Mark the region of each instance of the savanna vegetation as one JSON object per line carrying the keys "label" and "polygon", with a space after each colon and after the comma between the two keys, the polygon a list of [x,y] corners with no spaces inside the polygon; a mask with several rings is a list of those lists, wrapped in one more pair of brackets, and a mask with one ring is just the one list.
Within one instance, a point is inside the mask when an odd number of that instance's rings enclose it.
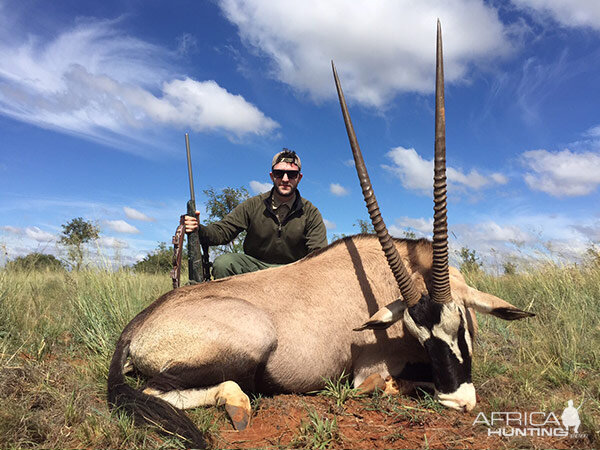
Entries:
{"label": "savanna vegetation", "polygon": [[[285,435],[278,427],[268,432],[274,434],[269,440],[254,446],[324,448],[352,448],[352,432],[360,425],[342,427],[348,421],[362,421],[366,414],[374,414],[386,421],[369,447],[437,446],[430,438],[416,442],[408,440],[411,433],[450,417],[455,423],[467,423],[465,432],[485,437],[485,430],[478,430],[469,425],[480,411],[555,411],[558,415],[572,398],[582,420],[582,439],[561,441],[566,448],[597,447],[599,441],[600,411],[600,264],[564,267],[550,265],[500,276],[491,276],[480,270],[467,271],[469,282],[477,288],[502,297],[520,307],[535,312],[538,316],[524,321],[508,322],[479,315],[480,332],[475,347],[473,375],[479,402],[475,410],[467,415],[442,410],[426,397],[362,397],[353,392],[347,380],[330,380],[324,392],[295,399],[304,415]],[[0,269],[0,448],[147,448],[184,447],[182,441],[147,428],[134,427],[130,418],[117,412],[109,413],[105,400],[108,365],[119,333],[134,315],[171,287],[168,276],[147,271],[54,270],[50,267],[38,268],[34,266],[25,270]],[[219,408],[200,408],[189,414],[217,447],[238,447],[246,444],[228,438],[234,432]],[[252,400],[257,417],[266,417],[270,407],[277,406],[282,417],[289,415],[290,406],[277,397],[269,398],[258,396]],[[533,441],[524,444],[506,438],[504,446],[540,446]],[[454,446],[476,448],[476,443],[461,441]]]}

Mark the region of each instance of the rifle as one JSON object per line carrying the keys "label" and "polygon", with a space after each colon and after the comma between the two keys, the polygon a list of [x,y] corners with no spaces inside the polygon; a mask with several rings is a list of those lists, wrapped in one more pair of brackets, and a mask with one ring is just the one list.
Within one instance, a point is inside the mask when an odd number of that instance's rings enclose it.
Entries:
{"label": "rifle", "polygon": [[[211,277],[210,272],[211,265],[208,254],[208,245],[200,242],[199,229],[198,232],[188,233],[188,257],[189,279],[191,283],[209,281]],[[173,267],[171,273],[171,277],[173,281],[173,288],[179,287],[180,283],[180,269],[184,230],[185,215],[180,216],[180,224],[176,231],[172,241],[174,246]],[[195,217],[196,208],[189,140],[189,136],[187,132],[185,135],[190,193],[190,199],[187,203],[187,216]]]}

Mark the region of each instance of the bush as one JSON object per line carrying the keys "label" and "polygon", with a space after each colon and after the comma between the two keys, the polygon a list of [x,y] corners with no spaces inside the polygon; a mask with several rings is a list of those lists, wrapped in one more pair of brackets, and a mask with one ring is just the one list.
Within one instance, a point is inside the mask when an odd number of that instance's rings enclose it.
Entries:
{"label": "bush", "polygon": [[[146,255],[146,257],[132,266],[134,271],[140,273],[151,273],[155,274],[164,273],[168,273],[172,270],[173,251],[173,247],[168,247],[165,242],[160,242],[154,251]],[[187,271],[187,253],[184,247],[182,251],[181,272],[184,273]]]}
{"label": "bush", "polygon": [[459,253],[459,256],[461,260],[460,269],[461,273],[466,274],[480,272],[482,264],[479,259],[477,255],[475,250],[472,250],[466,247],[462,247]]}
{"label": "bush", "polygon": [[7,262],[6,267],[7,270],[19,271],[48,270],[64,270],[65,268],[64,264],[54,256],[52,255],[34,252],[24,256],[18,257],[13,260]]}

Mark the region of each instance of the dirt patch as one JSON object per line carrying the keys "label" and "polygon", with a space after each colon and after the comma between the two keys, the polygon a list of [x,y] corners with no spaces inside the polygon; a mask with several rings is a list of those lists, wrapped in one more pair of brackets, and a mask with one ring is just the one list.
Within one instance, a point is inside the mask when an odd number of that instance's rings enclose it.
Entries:
{"label": "dirt patch", "polygon": [[[421,448],[464,448],[469,449],[492,448],[496,449],[511,448],[594,448],[588,437],[581,439],[545,436],[502,436],[488,435],[487,427],[473,424],[481,408],[469,413],[461,413],[445,409],[429,409],[418,399],[405,396],[398,396],[387,398],[364,398],[349,400],[340,409],[329,399],[319,396],[281,395],[262,399],[247,430],[236,432],[229,423],[223,421],[219,437],[215,436],[214,445],[219,448],[298,448],[302,447],[344,449]],[[329,441],[310,441],[327,426],[309,427],[316,418],[321,421],[318,425],[335,423],[335,430],[323,438]]]}

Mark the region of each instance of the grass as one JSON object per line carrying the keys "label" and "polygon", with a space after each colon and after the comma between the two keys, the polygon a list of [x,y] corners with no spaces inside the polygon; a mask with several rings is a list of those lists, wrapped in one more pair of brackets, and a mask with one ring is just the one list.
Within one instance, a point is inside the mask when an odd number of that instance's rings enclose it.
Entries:
{"label": "grass", "polygon": [[[106,271],[58,272],[11,272],[0,269],[0,448],[181,448],[181,441],[161,436],[146,428],[134,427],[128,417],[108,413],[105,400],[108,364],[117,338],[127,322],[148,304],[170,289],[169,276]],[[474,350],[473,377],[480,401],[478,408],[482,411],[563,411],[569,398],[580,404],[581,430],[597,445],[600,438],[600,267],[563,267],[549,265],[521,274],[497,277],[481,273],[469,274],[469,284],[496,295],[518,306],[536,313],[536,317],[515,322],[479,315],[479,331]],[[438,405],[423,393],[413,408],[405,407],[395,398],[375,395],[361,400],[366,409],[374,409],[389,417],[420,424],[436,413]],[[298,433],[297,445],[318,448],[334,445],[339,436],[335,414],[322,417],[313,412]],[[218,427],[227,421],[221,409],[207,408],[190,412],[191,419],[218,441]],[[331,399],[339,409],[356,395],[347,376],[329,381],[321,394]],[[253,409],[260,412],[261,397],[253,399]],[[400,431],[388,437],[390,441],[403,438]]]}
{"label": "grass", "polygon": [[[382,392],[377,390],[369,397],[363,399],[363,408],[367,411],[376,411],[391,418],[393,422],[405,421],[412,425],[422,425],[426,422],[428,413],[435,412],[439,412],[439,404],[434,405],[434,410],[427,407],[432,403],[431,395],[425,393],[420,391],[416,407],[405,404],[404,397],[387,395]],[[402,433],[398,432],[395,439],[399,439]]]}
{"label": "grass", "polygon": [[480,331],[475,348],[473,379],[479,395],[489,403],[490,411],[507,411],[511,408],[520,408],[526,411],[563,410],[568,399],[573,399],[576,404],[584,401],[580,414],[585,427],[593,439],[598,443],[600,422],[600,309],[600,270],[599,266],[579,267],[565,267],[549,264],[523,274],[497,277],[481,273],[469,274],[468,281],[472,286],[500,297],[519,307],[537,313],[535,317],[516,322],[507,322],[491,317],[478,315]]}
{"label": "grass", "polygon": [[176,440],[167,440],[143,428],[133,427],[129,418],[121,416],[112,417],[105,404],[108,363],[117,338],[125,324],[140,310],[170,288],[168,277],[149,275],[134,275],[127,272],[83,271],[78,273],[44,271],[10,272],[0,270],[0,448],[69,448],[84,447],[107,448],[149,448],[174,447]]}
{"label": "grass", "polygon": [[352,382],[348,374],[347,375],[344,370],[339,377],[326,380],[326,384],[323,390],[317,392],[318,394],[332,399],[335,403],[335,405],[338,409],[343,408],[344,403],[349,399],[358,398],[362,396],[357,389],[352,387]]}
{"label": "grass", "polygon": [[303,448],[324,450],[329,448],[336,443],[341,441],[336,417],[331,419],[327,417],[323,417],[317,413],[314,409],[309,409],[308,414],[308,419],[303,421],[297,434],[289,445],[293,448]]}

